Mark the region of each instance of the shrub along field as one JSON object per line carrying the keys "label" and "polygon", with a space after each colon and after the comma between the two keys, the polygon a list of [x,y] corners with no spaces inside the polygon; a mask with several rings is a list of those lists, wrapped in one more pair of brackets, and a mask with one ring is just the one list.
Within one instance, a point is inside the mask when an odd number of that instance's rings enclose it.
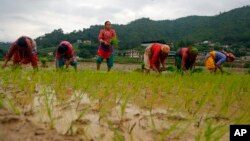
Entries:
{"label": "shrub along field", "polygon": [[[15,140],[14,136],[19,136],[16,140],[20,139],[49,140],[66,140],[70,138],[71,140],[118,141],[163,141],[167,140],[174,141],[225,141],[229,140],[229,125],[234,124],[250,124],[250,78],[249,74],[211,74],[206,72],[181,74],[173,72],[167,72],[158,77],[153,73],[148,75],[138,72],[112,71],[112,72],[85,70],[76,72],[72,70],[64,71],[58,71],[50,69],[41,69],[35,73],[32,69],[20,70],[11,70],[8,68],[0,71],[0,110],[6,114],[0,114],[0,138],[8,138]],[[27,132],[29,136],[22,134],[29,128],[22,128],[27,121],[37,128],[32,128]],[[48,137],[51,131],[53,131],[52,136]],[[20,124],[20,127],[14,126]]]}

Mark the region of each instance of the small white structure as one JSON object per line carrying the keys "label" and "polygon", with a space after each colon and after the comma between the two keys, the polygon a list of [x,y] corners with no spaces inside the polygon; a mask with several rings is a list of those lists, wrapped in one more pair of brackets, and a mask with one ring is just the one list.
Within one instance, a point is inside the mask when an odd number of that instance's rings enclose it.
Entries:
{"label": "small white structure", "polygon": [[84,40],[83,43],[86,44],[90,44],[93,43],[89,40]]}
{"label": "small white structure", "polygon": [[127,57],[134,58],[139,58],[140,57],[140,53],[138,51],[134,50],[127,50],[125,53],[126,58]]}
{"label": "small white structure", "polygon": [[77,42],[78,44],[82,43],[82,40],[79,40],[78,38]]}

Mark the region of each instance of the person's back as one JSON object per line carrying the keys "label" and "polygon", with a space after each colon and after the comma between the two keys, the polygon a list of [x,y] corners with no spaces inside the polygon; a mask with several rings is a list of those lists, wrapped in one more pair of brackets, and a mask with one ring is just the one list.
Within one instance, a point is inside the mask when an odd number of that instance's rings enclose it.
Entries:
{"label": "person's back", "polygon": [[224,52],[214,51],[210,51],[205,57],[205,65],[207,69],[211,71],[216,72],[217,68],[219,68],[221,72],[223,72],[222,67],[221,65],[225,62],[227,61],[228,62],[233,62],[235,58],[235,57],[232,53],[228,53],[223,51]]}
{"label": "person's back", "polygon": [[158,68],[160,67],[160,63],[164,61],[168,55],[168,54],[165,53],[165,54],[162,53],[162,49],[161,48],[162,44],[157,43],[153,43],[155,44],[152,44],[151,49],[151,55],[152,55],[150,59],[150,63],[152,67],[154,65]]}
{"label": "person's back", "polygon": [[67,69],[69,65],[73,66],[75,69],[76,71],[77,69],[77,64],[78,64],[75,56],[74,55],[74,51],[73,47],[71,43],[67,41],[62,41],[59,45],[56,51],[56,68],[63,68],[65,64]]}
{"label": "person's back", "polygon": [[12,57],[13,55],[13,64],[15,65],[26,64],[31,63],[33,67],[33,68],[37,68],[37,57],[36,44],[34,40],[27,36],[21,36],[21,37],[17,39],[14,43],[11,44],[11,46],[8,51],[5,58],[5,62],[3,66],[3,69],[7,64],[7,63]]}
{"label": "person's back", "polygon": [[[59,45],[59,46],[63,46],[67,49],[65,49],[63,57],[66,59],[72,58],[74,56],[74,52],[73,47],[71,43],[67,41],[62,41]],[[60,52],[59,54],[58,50],[56,50],[56,57],[57,59],[60,58]]]}
{"label": "person's back", "polygon": [[192,69],[194,65],[198,54],[198,50],[196,48],[192,47],[185,47],[178,49],[175,59],[175,63],[178,69],[187,70]]}
{"label": "person's back", "polygon": [[215,53],[215,60],[216,64],[220,65],[226,61],[226,55],[221,52],[217,51]]}
{"label": "person's back", "polygon": [[144,65],[145,63],[144,69],[146,73],[149,73],[150,69],[152,69],[158,73],[160,74],[161,70],[160,69],[160,64],[162,64],[162,67],[165,68],[165,60],[167,57],[170,50],[170,47],[168,45],[156,43],[153,43],[145,49],[144,56]]}

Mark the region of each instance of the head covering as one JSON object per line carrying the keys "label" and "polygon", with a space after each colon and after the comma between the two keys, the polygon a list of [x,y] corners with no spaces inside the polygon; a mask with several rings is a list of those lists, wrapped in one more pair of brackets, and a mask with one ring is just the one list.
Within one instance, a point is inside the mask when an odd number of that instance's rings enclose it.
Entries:
{"label": "head covering", "polygon": [[190,47],[189,50],[190,54],[194,55],[198,54],[198,49],[194,47]]}
{"label": "head covering", "polygon": [[234,61],[235,59],[235,55],[234,57],[233,53],[228,53],[227,56],[228,57],[230,61]]}
{"label": "head covering", "polygon": [[170,51],[170,49],[169,45],[165,45],[165,44],[161,46],[162,48],[161,47],[162,52],[167,53],[171,52]]}

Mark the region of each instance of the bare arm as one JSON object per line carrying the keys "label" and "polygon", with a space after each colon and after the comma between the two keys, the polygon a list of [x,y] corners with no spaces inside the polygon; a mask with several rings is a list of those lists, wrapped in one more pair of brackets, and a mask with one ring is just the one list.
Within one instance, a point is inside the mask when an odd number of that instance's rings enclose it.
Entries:
{"label": "bare arm", "polygon": [[182,70],[186,71],[184,70],[186,70],[186,66],[187,54],[185,52],[182,57],[181,64]]}
{"label": "bare arm", "polygon": [[6,55],[4,63],[2,66],[2,68],[5,68],[6,67],[8,62],[13,55],[15,50],[16,50],[16,46],[14,42],[9,49]]}

